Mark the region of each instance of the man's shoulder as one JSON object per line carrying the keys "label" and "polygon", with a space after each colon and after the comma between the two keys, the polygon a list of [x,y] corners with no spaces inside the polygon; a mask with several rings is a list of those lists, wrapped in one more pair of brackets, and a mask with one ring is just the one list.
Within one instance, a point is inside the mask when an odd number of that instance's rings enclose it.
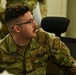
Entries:
{"label": "man's shoulder", "polygon": [[45,31],[41,28],[40,27],[37,31],[37,33],[35,39],[37,42],[41,44],[41,43],[48,42],[52,42],[55,36],[56,35],[52,35],[51,33]]}
{"label": "man's shoulder", "polygon": [[12,38],[10,34],[9,34],[6,36],[1,40],[0,41],[0,51],[6,51],[6,53],[9,49],[10,52],[14,51],[12,50],[16,48]]}
{"label": "man's shoulder", "polygon": [[53,38],[51,39],[56,38],[55,34],[50,32],[45,31],[41,28],[40,27],[37,31],[37,36],[35,36],[41,38],[39,39],[47,37],[49,38]]}

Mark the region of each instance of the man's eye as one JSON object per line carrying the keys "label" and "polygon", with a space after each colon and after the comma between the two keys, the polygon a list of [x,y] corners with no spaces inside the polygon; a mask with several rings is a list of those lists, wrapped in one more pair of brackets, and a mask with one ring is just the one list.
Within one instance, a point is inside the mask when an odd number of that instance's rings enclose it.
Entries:
{"label": "man's eye", "polygon": [[31,23],[31,21],[26,22],[29,23]]}
{"label": "man's eye", "polygon": [[32,23],[34,19],[31,20],[25,23]]}

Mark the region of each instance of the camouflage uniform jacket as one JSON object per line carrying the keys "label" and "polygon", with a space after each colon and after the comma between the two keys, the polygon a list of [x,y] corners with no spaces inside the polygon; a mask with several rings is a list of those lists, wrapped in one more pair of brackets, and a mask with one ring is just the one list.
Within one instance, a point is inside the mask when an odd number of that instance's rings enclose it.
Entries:
{"label": "camouflage uniform jacket", "polygon": [[1,72],[6,69],[9,72],[16,75],[26,75],[24,74],[29,75],[46,75],[46,69],[47,61],[49,60],[56,64],[57,65],[61,68],[65,70],[70,73],[72,73],[68,75],[76,75],[76,70],[75,68],[76,64],[75,60],[71,57],[69,50],[63,42],[62,43],[58,37],[49,36],[51,35],[49,34],[48,33],[43,31],[44,30],[39,29],[37,32],[37,36],[36,37],[31,39],[28,45],[25,48],[25,50],[22,55],[22,51],[20,51],[18,47],[14,42],[10,34],[8,34],[5,38],[0,41],[0,72]]}

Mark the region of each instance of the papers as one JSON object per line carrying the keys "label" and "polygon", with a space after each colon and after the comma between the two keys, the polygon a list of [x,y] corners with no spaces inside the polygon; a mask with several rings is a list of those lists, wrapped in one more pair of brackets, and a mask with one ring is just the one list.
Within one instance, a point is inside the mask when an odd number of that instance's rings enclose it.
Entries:
{"label": "papers", "polygon": [[38,26],[41,24],[41,19],[42,19],[40,10],[39,3],[40,2],[37,2],[37,6],[36,7],[33,11],[34,20],[35,20]]}
{"label": "papers", "polygon": [[15,75],[13,74],[8,73],[6,70],[1,73],[0,74],[1,75]]}

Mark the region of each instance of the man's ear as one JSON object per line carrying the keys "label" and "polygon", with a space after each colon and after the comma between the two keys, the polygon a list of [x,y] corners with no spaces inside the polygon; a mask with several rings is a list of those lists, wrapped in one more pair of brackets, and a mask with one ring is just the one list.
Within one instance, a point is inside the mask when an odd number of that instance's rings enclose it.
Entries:
{"label": "man's ear", "polygon": [[13,26],[14,31],[19,32],[20,32],[20,29],[18,25],[14,25],[14,28]]}

